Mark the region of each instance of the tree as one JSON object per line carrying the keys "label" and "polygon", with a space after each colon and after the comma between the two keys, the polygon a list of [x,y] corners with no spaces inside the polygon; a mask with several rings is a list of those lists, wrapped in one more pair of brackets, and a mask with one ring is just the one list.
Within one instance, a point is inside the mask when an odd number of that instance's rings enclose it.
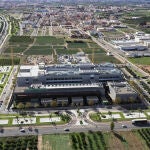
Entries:
{"label": "tree", "polygon": [[101,121],[101,112],[97,112],[97,116],[99,121]]}
{"label": "tree", "polygon": [[140,109],[138,109],[139,115],[139,117],[140,119],[140,115],[143,111]]}
{"label": "tree", "polygon": [[94,101],[93,100],[89,100],[88,103],[89,106],[93,106],[94,105]]}
{"label": "tree", "polygon": [[67,106],[67,102],[63,101],[62,102],[62,107]]}
{"label": "tree", "polygon": [[28,102],[25,104],[25,108],[30,108],[32,106],[30,102]]}
{"label": "tree", "polygon": [[36,102],[34,105],[35,108],[38,108],[39,106],[38,102],[37,104]]}
{"label": "tree", "polygon": [[17,106],[18,109],[24,109],[25,106],[21,101]]}
{"label": "tree", "polygon": [[110,111],[108,111],[109,117],[110,115],[112,119],[112,112]]}
{"label": "tree", "polygon": [[52,113],[50,113],[49,115],[49,119],[50,121],[52,117]]}
{"label": "tree", "polygon": [[116,97],[115,102],[115,104],[120,104],[121,102],[121,101],[120,97]]}
{"label": "tree", "polygon": [[115,126],[114,121],[111,121],[110,126],[110,130],[113,131]]}
{"label": "tree", "polygon": [[50,103],[51,107],[56,107],[57,105],[57,101],[56,100],[52,100]]}

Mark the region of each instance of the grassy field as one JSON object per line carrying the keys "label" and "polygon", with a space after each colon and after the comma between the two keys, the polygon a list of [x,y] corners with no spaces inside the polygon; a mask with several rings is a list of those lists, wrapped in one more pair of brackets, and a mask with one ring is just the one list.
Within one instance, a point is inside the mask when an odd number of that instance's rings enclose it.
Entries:
{"label": "grassy field", "polygon": [[98,44],[94,43],[89,43],[89,47],[92,48],[99,48],[100,46]]}
{"label": "grassy field", "polygon": [[33,43],[34,40],[35,39],[29,36],[13,36],[9,39],[9,43],[13,44],[14,43],[18,43],[22,44],[23,42],[23,44],[28,43]]}
{"label": "grassy field", "polygon": [[87,43],[83,42],[84,43],[76,42],[70,42],[72,43],[68,43],[68,48],[88,48],[88,47]]}
{"label": "grassy field", "polygon": [[139,17],[144,16],[150,16],[150,10],[146,9],[148,10],[144,9],[137,9],[133,11],[128,13],[126,11],[123,16],[130,17],[134,16],[135,17],[141,16]]}
{"label": "grassy field", "polygon": [[20,47],[20,45],[16,46],[18,45],[14,46],[10,46],[6,48],[5,53],[12,53],[10,52],[16,53],[20,53],[24,52],[24,51],[28,46],[29,45],[25,46],[25,45]]}
{"label": "grassy field", "polygon": [[150,136],[149,131],[150,133],[150,129],[141,129],[143,130],[127,131],[125,132],[121,131],[107,132],[107,133],[99,131],[98,132],[94,132],[90,131],[85,133],[82,132],[78,133],[62,134],[48,135],[43,135],[42,142],[43,140],[42,145],[43,149],[41,150],[48,150],[46,149],[55,150],[102,150],[149,150],[149,148],[148,148],[150,143],[149,140]]}
{"label": "grassy field", "polygon": [[[104,53],[100,53],[102,54],[95,54],[93,55],[94,63],[99,63],[108,62],[115,63],[119,63],[121,62],[112,56],[108,56]],[[92,56],[90,53],[89,57],[92,61]]]}
{"label": "grassy field", "polygon": [[110,37],[115,37],[113,38],[120,36],[124,36],[124,34],[116,30],[114,31],[102,32],[105,36]]}
{"label": "grassy field", "polygon": [[117,30],[127,33],[133,33],[131,34],[135,33],[135,30],[133,30],[130,28],[120,28]]}
{"label": "grassy field", "polygon": [[[12,61],[11,57],[7,56],[8,57],[4,56],[1,56],[0,59],[0,66],[1,66],[5,65],[3,66],[8,65],[12,65]],[[13,59],[13,64],[16,65],[20,64],[20,58],[16,58],[18,57],[14,58]]]}
{"label": "grassy field", "polygon": [[53,49],[49,46],[33,46],[24,53],[27,55],[51,55],[53,51]]}
{"label": "grassy field", "polygon": [[150,33],[150,28],[146,28],[138,25],[141,25],[139,24],[145,22],[149,22],[150,20],[150,16],[145,16],[135,19],[128,18],[124,18],[122,22],[125,23],[131,27],[141,31],[143,31],[147,33]]}
{"label": "grassy field", "polygon": [[137,58],[129,58],[129,62],[130,61],[133,63],[140,65],[150,65],[150,57],[141,57]]}
{"label": "grassy field", "polygon": [[81,51],[77,49],[56,49],[56,51],[58,55],[63,54],[69,54],[67,55],[72,54],[76,54],[76,53]]}
{"label": "grassy field", "polygon": [[81,50],[87,54],[96,53],[107,53],[101,48],[85,48],[87,49],[83,49]]}
{"label": "grassy field", "polygon": [[43,149],[41,150],[72,150],[70,138],[69,134],[59,135],[60,134],[56,135],[44,135],[42,141],[43,139],[43,147],[42,145]]}
{"label": "grassy field", "polygon": [[36,37],[36,41],[35,45],[64,45],[64,39],[62,38],[47,36],[43,36],[39,37]]}
{"label": "grassy field", "polygon": [[[68,55],[75,54],[82,51],[86,53],[86,54],[90,54],[89,57],[90,58],[92,57],[91,54],[94,53],[94,61],[95,63],[110,62],[115,63],[119,63],[114,57],[110,56],[106,56],[106,55],[103,49],[98,45],[92,41],[90,40],[77,40],[79,39],[74,40],[70,39],[66,39],[62,37],[46,36],[47,37],[42,36],[38,37],[20,36],[19,37],[15,36],[12,36],[9,41],[9,43],[7,47],[5,49],[4,53],[11,53],[11,46],[13,49],[13,53],[24,53],[25,56],[30,55],[51,55],[52,53],[60,55],[66,54]],[[13,61],[17,61],[19,60],[15,60]]]}

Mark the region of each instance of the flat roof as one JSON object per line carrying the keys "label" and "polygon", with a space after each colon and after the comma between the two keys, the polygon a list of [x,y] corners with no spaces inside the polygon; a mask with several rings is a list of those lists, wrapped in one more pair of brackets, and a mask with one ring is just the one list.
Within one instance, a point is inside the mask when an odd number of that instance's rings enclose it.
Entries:
{"label": "flat roof", "polygon": [[101,88],[103,87],[102,83],[98,83],[84,84],[76,83],[73,83],[69,84],[57,84],[41,85],[31,85],[31,87],[20,87],[16,86],[15,88],[15,92],[24,92],[26,90],[41,90],[48,89],[46,90],[51,89],[63,89],[74,88],[78,89],[79,88],[84,88],[82,89],[87,88]]}
{"label": "flat roof", "polygon": [[110,63],[103,63],[105,64],[100,64],[96,65],[92,64],[81,64],[75,65],[77,64],[68,65],[64,64],[58,65],[52,65],[46,66],[42,69],[40,69],[38,65],[32,66],[21,66],[17,77],[38,77],[40,75],[78,75],[86,73],[90,73],[109,74],[117,74],[121,72],[118,68],[116,68],[114,64]]}
{"label": "flat roof", "polygon": [[110,86],[114,89],[116,93],[121,94],[127,94],[138,93],[126,82],[118,82],[120,83],[116,82],[107,82],[109,86]]}

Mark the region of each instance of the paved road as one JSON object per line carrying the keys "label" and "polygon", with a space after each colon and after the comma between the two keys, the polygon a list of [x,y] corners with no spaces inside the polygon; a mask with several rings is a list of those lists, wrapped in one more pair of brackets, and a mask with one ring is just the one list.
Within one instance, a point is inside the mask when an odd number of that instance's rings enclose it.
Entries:
{"label": "paved road", "polygon": [[[33,131],[29,131],[28,128],[29,127],[24,127],[25,131],[24,133],[20,132],[20,131],[19,127],[5,128],[3,129],[3,133],[0,133],[0,137],[17,136],[29,135],[44,134],[51,134],[62,133],[79,132],[87,132],[91,130],[92,131],[110,131],[110,123],[98,123],[100,124],[93,126],[95,125],[80,125],[76,126],[72,124],[70,125],[56,126],[36,126],[32,127]],[[133,126],[131,123],[132,122],[118,122],[114,124],[116,125],[115,126],[114,130],[121,131],[125,131],[135,129],[142,128],[146,128],[144,127]],[[124,128],[121,126],[122,124],[127,125],[127,128]],[[64,131],[65,128],[69,128],[71,130],[69,131]],[[149,127],[150,127],[150,125],[146,126]]]}

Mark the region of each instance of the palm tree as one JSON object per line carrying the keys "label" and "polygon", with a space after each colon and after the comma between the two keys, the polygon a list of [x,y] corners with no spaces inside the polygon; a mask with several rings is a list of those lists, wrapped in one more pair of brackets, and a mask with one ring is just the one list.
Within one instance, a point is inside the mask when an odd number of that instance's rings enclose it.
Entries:
{"label": "palm tree", "polygon": [[50,113],[49,116],[49,120],[53,121],[51,120],[52,116],[52,113]]}
{"label": "palm tree", "polygon": [[111,118],[112,120],[112,112],[110,111],[108,111],[108,114]]}
{"label": "palm tree", "polygon": [[97,114],[99,122],[100,120],[101,122],[101,112],[98,111]]}
{"label": "palm tree", "polygon": [[113,131],[115,126],[114,121],[111,121],[110,126],[110,130]]}
{"label": "palm tree", "polygon": [[139,117],[140,119],[140,115],[143,111],[140,109],[138,109],[139,115]]}

